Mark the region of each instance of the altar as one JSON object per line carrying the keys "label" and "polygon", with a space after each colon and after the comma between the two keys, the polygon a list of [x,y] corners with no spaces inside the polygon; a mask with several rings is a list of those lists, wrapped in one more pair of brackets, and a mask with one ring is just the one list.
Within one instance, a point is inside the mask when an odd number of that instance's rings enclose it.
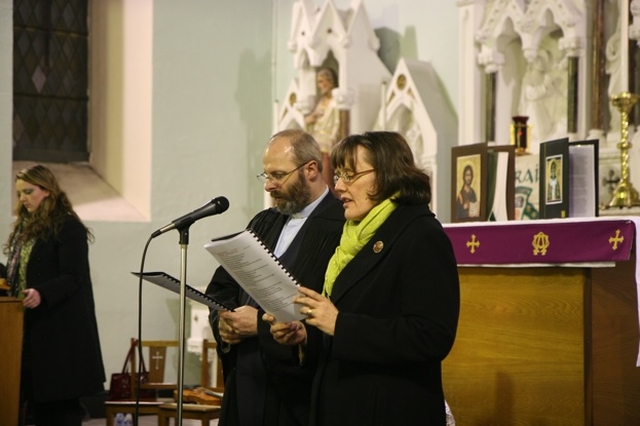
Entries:
{"label": "altar", "polygon": [[461,296],[461,310],[457,336],[453,349],[443,364],[443,381],[446,397],[458,425],[524,425],[543,424],[582,425],[617,425],[640,424],[640,370],[637,366],[640,340],[638,298],[637,229],[640,219],[625,217],[455,224],[444,225],[454,247],[459,265]]}

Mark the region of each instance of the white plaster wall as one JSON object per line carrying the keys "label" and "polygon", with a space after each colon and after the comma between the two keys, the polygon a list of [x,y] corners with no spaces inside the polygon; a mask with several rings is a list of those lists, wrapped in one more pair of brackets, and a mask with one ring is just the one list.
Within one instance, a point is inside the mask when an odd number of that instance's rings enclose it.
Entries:
{"label": "white plaster wall", "polygon": [[[12,182],[12,97],[12,78],[13,22],[13,4],[12,0],[0,0],[0,247],[5,243],[11,221],[11,195],[14,190]],[[0,249],[0,262],[6,264],[5,257]]]}
{"label": "white plaster wall", "polygon": [[152,65],[153,0],[112,0],[91,2],[90,13],[91,32],[90,41],[90,130],[91,152],[90,164],[96,172],[145,218],[150,218],[151,190],[151,154]]}
{"label": "white plaster wall", "polygon": [[[202,220],[191,226],[187,255],[187,278],[191,285],[204,289],[216,265],[202,246],[212,237],[241,229],[262,205],[262,188],[254,176],[261,171],[261,153],[271,131],[271,27],[269,2],[229,2],[225,0],[191,0],[187,3],[166,0],[144,1],[152,12],[142,11],[139,0],[108,0],[120,15],[113,23],[112,31],[122,31],[136,26],[136,15],[143,26],[151,24],[152,49],[142,61],[149,64],[148,93],[143,88],[130,86],[134,83],[147,83],[139,77],[125,78],[127,51],[108,59],[105,72],[106,96],[112,101],[103,130],[115,147],[107,146],[104,155],[122,155],[113,186],[122,181],[122,192],[128,192],[124,181],[137,179],[150,181],[150,221],[133,223],[87,221],[97,240],[90,248],[91,264],[100,334],[107,376],[121,368],[129,338],[137,334],[137,281],[129,272],[139,270],[145,244],[153,231],[217,196],[227,196],[231,206],[226,214]],[[0,129],[5,143],[0,145],[0,239],[4,244],[11,222],[10,203],[13,186],[11,173],[12,59],[12,0],[0,0]],[[174,338],[178,336],[179,310],[178,296],[147,283],[143,288],[143,338]],[[181,253],[176,230],[152,240],[146,258],[146,270],[163,270],[179,278]],[[135,168],[135,153],[132,141],[150,134],[150,153],[140,161],[150,167]],[[197,383],[199,364],[193,355],[187,355],[185,383]],[[145,117],[133,95],[142,92],[149,101],[149,118]],[[128,35],[124,32],[109,41],[123,44]],[[140,129],[130,126],[135,122],[142,122]],[[117,105],[130,102],[120,112]]]}
{"label": "white plaster wall", "polygon": [[[217,196],[227,196],[231,206],[225,214],[204,219],[191,226],[187,255],[187,276],[189,284],[201,288],[206,286],[216,265],[212,258],[202,247],[212,237],[240,230],[263,205],[263,190],[254,176],[261,171],[262,150],[272,130],[272,107],[274,99],[284,95],[294,72],[286,45],[289,29],[292,0],[190,0],[186,2],[171,0],[98,0],[124,9],[114,24],[128,30],[137,26],[136,15],[147,25],[151,22],[151,33],[143,35],[153,48],[150,55],[143,53],[141,73],[128,80],[116,71],[128,69],[131,58],[124,47],[121,55],[109,60],[107,72],[115,72],[115,89],[108,87],[105,96],[128,104],[121,113],[103,124],[103,132],[114,131],[125,144],[104,155],[122,155],[121,169],[113,172],[114,188],[122,178],[122,193],[133,198],[144,197],[125,185],[124,180],[149,180],[150,221],[146,222],[87,222],[97,236],[90,252],[98,319],[107,375],[121,368],[129,338],[137,333],[137,281],[129,272],[139,270],[145,244],[153,231]],[[454,1],[428,0],[364,0],[365,5],[375,28],[386,28],[396,35],[386,53],[390,56],[398,55],[432,62],[455,106],[457,69],[457,9]],[[11,221],[10,202],[13,186],[11,174],[12,58],[12,0],[0,0],[0,133],[4,142],[0,146],[0,241],[5,242]],[[143,338],[173,338],[178,334],[179,308],[177,296],[146,283],[143,293]],[[152,240],[146,256],[146,270],[163,270],[179,278],[181,253],[176,230]],[[137,168],[128,141],[150,136],[148,165]],[[192,354],[186,357],[186,383],[197,382],[197,362]],[[150,116],[138,117],[136,101],[150,102]],[[348,0],[336,1],[338,8],[348,8]],[[127,33],[110,41],[123,44]],[[149,89],[130,86],[137,83],[150,84]],[[131,96],[143,92],[143,100]],[[140,128],[128,127],[130,123],[140,124]],[[119,110],[114,106],[109,113],[116,114]],[[141,45],[128,47],[135,52]],[[146,150],[144,144],[134,149]]]}

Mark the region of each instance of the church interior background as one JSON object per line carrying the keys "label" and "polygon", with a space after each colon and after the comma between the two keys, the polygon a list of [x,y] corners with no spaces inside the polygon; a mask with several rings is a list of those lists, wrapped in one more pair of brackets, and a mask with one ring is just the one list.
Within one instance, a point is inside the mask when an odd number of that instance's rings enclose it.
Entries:
{"label": "church interior background", "polygon": [[[330,65],[339,75],[333,94],[343,134],[378,129],[397,130],[407,138],[419,163],[432,178],[433,208],[442,222],[449,222],[451,199],[451,148],[480,142],[508,145],[513,116],[529,116],[529,154],[516,159],[516,188],[528,188],[529,203],[538,204],[538,153],[541,142],[566,137],[573,141],[592,139],[599,140],[599,203],[606,204],[622,174],[619,144],[623,131],[619,112],[610,102],[613,95],[640,90],[640,73],[636,65],[640,35],[640,1],[600,0],[409,0],[401,3],[384,0],[275,0],[257,5],[229,5],[227,1],[201,2],[179,10],[168,0],[121,0],[91,3],[92,13],[103,15],[94,21],[94,60],[106,66],[101,70],[93,69],[94,83],[116,82],[117,92],[94,86],[91,90],[93,159],[89,160],[94,191],[86,191],[87,177],[81,177],[73,203],[87,212],[85,217],[97,238],[91,254],[98,316],[108,376],[119,369],[130,337],[135,335],[137,283],[129,274],[136,269],[146,234],[215,195],[229,195],[233,212],[212,223],[195,225],[188,269],[193,287],[205,288],[215,265],[201,247],[208,239],[243,228],[253,213],[268,203],[254,177],[260,171],[262,147],[272,132],[289,127],[305,127],[304,119],[317,100],[316,70]],[[11,132],[11,0],[0,0],[0,124],[7,141]],[[178,328],[176,299],[161,289],[145,288],[144,331],[154,338],[172,337]],[[13,202],[11,146],[0,147],[0,229],[9,230]],[[198,341],[211,335],[203,306],[190,303],[188,381],[198,375]],[[640,185],[640,109],[629,113],[628,137],[630,180],[637,189]],[[151,254],[148,267],[178,275],[178,247],[170,241]],[[445,15],[443,39],[416,37],[419,18],[404,15],[418,10],[432,22]],[[86,197],[93,203],[100,193],[109,203],[92,209],[83,204]],[[637,209],[617,210],[610,214],[638,214]],[[204,94],[197,93],[212,79],[216,80]],[[533,215],[522,213],[516,220],[530,220]],[[176,99],[190,105],[182,111]],[[115,26],[132,31],[116,34]],[[99,210],[101,217],[91,217],[91,210]],[[186,78],[180,61],[189,67]]]}

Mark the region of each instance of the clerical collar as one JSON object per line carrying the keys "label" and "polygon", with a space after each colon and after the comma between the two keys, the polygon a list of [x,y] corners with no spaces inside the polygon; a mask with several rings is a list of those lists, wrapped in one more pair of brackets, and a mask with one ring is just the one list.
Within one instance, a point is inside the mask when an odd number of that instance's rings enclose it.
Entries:
{"label": "clerical collar", "polygon": [[290,215],[281,232],[275,247],[274,250],[274,254],[279,257],[287,250],[295,237],[302,227],[306,220],[327,194],[329,188],[326,188],[322,195],[316,200],[297,213]]}

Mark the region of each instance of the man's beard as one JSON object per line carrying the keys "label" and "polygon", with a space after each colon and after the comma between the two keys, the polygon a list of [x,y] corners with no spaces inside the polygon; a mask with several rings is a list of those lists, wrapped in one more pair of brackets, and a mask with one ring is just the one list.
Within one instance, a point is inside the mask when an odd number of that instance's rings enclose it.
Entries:
{"label": "man's beard", "polygon": [[276,208],[282,213],[288,215],[300,212],[302,210],[308,205],[311,197],[310,190],[307,185],[304,174],[298,173],[298,179],[289,189],[286,193],[275,191],[271,192],[271,196],[277,196],[284,197],[279,200],[276,200]]}

